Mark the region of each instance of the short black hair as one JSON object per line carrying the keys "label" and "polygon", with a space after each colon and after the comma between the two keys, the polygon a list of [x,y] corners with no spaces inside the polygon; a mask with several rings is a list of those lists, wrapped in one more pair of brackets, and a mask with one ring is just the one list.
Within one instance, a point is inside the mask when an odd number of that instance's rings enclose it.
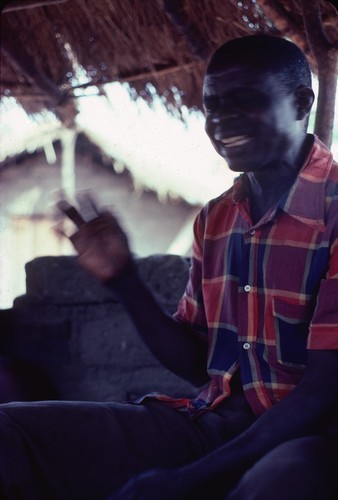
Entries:
{"label": "short black hair", "polygon": [[304,53],[293,43],[285,39],[275,36],[263,34],[258,34],[234,39],[228,41],[218,48],[210,59],[207,69],[207,74],[212,74],[229,65],[243,64],[248,66],[253,65],[260,68],[264,71],[271,72],[278,76],[282,86],[289,92],[291,92],[301,85],[311,87],[311,72],[309,64]]}

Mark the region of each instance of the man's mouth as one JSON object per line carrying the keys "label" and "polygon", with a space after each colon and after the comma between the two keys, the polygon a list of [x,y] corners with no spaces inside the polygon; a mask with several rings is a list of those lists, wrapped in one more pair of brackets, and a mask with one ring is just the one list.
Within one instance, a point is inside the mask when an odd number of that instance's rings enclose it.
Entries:
{"label": "man's mouth", "polygon": [[252,137],[245,135],[237,135],[239,136],[234,136],[221,139],[220,141],[224,146],[229,147],[236,147],[244,145],[250,141]]}

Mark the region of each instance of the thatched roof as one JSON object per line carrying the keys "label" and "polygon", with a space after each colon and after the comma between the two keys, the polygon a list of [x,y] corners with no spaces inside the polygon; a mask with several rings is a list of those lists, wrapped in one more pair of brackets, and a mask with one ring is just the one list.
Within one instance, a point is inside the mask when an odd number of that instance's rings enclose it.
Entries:
{"label": "thatched roof", "polygon": [[[146,86],[147,82],[152,82],[158,93],[179,108],[180,100],[170,89],[177,88],[181,95],[182,102],[190,107],[200,105],[200,92],[205,63],[213,49],[228,39],[258,32],[266,32],[278,35],[288,35],[306,51],[311,58],[303,21],[301,6],[303,0],[97,0],[91,2],[84,0],[20,0],[9,2],[2,13],[1,20],[2,25],[1,96],[14,96],[30,114],[45,108],[55,111],[66,124],[71,123],[76,113],[76,95],[91,84],[101,88],[106,83],[114,81],[129,82],[140,96],[152,98]],[[321,0],[320,5],[326,36],[333,41],[338,41],[337,12],[331,1]],[[86,74],[81,83],[74,78],[75,62],[85,69]]]}

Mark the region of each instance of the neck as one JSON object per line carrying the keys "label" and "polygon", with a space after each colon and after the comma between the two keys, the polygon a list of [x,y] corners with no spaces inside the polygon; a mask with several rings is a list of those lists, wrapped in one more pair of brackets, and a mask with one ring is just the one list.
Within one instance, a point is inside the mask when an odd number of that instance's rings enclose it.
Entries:
{"label": "neck", "polygon": [[294,148],[293,154],[289,154],[288,158],[283,158],[278,165],[270,165],[262,170],[258,170],[247,173],[247,178],[249,182],[249,187],[251,206],[254,222],[266,213],[269,208],[279,201],[283,194],[289,190],[297,177],[299,171],[303,165],[313,142],[311,136],[305,136],[298,147]]}

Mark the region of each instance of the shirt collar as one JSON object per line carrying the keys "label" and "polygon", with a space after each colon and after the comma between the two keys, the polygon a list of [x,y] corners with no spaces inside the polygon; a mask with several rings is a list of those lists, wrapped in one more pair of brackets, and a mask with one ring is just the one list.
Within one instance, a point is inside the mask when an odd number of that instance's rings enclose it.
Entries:
{"label": "shirt collar", "polygon": [[[325,227],[325,190],[332,163],[332,155],[323,143],[316,137],[314,137],[314,143],[294,183],[289,191],[275,207],[280,208],[294,218],[304,223],[314,227]],[[233,187],[233,202],[240,204],[248,200],[248,181],[245,174],[242,174]]]}
{"label": "shirt collar", "polygon": [[320,226],[325,227],[325,192],[327,180],[331,169],[332,161],[332,155],[323,143],[315,136],[314,143],[305,162],[287,196],[285,202],[281,208],[285,212],[291,216],[304,223],[313,226]]}

